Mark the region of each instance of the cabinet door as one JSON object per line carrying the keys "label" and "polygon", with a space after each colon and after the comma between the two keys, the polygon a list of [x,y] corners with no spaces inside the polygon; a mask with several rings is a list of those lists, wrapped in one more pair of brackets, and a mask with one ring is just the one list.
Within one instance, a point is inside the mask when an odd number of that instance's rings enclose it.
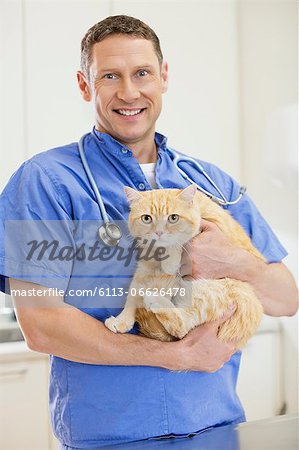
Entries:
{"label": "cabinet door", "polygon": [[17,362],[13,363],[5,363],[1,364],[0,373],[0,401],[1,405],[0,420],[0,448],[7,450],[49,450],[49,438],[48,401],[47,373],[48,365],[46,358],[45,360]]}

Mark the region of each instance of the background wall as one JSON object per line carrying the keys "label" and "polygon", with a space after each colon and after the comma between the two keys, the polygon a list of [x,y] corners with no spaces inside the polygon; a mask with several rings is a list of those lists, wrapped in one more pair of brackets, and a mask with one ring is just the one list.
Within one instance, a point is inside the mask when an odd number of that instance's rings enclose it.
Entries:
{"label": "background wall", "polygon": [[[0,168],[0,188],[5,185],[11,173],[26,159],[36,153],[57,145],[75,141],[93,126],[93,115],[89,104],[82,102],[76,83],[76,71],[79,67],[81,38],[90,26],[110,14],[131,14],[148,22],[158,33],[165,57],[170,66],[170,87],[164,99],[164,109],[158,125],[158,130],[168,135],[170,144],[190,155],[213,161],[248,186],[248,192],[289,249],[290,255],[287,261],[293,272],[297,274],[297,96],[297,6],[295,0],[135,0],[0,0],[0,84],[0,146],[2,161]],[[281,388],[290,412],[297,409],[297,318],[275,321],[275,328],[283,327],[283,358],[280,364],[284,368]]]}
{"label": "background wall", "polygon": [[[150,23],[159,35],[165,56],[170,65],[170,83],[169,92],[165,97],[165,108],[157,128],[170,136],[170,143],[180,149],[196,156],[212,160],[239,178],[240,174],[238,80],[236,9],[233,1],[190,1],[154,0],[150,1],[60,0],[1,0],[3,25],[2,29],[4,45],[3,54],[4,82],[8,89],[3,93],[2,112],[5,119],[1,138],[1,146],[10,156],[2,173],[1,182],[3,186],[9,174],[22,159],[53,146],[76,140],[93,125],[91,106],[82,102],[76,83],[76,71],[79,67],[81,39],[89,27],[109,14],[125,13],[137,16]],[[12,143],[11,136],[16,137]]]}
{"label": "background wall", "polygon": [[[239,45],[240,119],[241,126],[240,131],[241,166],[242,178],[256,204],[274,229],[289,252],[285,261],[292,271],[298,282],[298,74],[298,19],[297,2],[288,0],[244,0],[237,3],[238,41]],[[298,407],[298,316],[280,319],[284,339],[281,364],[286,368],[284,373],[283,394],[289,409],[295,411]]]}

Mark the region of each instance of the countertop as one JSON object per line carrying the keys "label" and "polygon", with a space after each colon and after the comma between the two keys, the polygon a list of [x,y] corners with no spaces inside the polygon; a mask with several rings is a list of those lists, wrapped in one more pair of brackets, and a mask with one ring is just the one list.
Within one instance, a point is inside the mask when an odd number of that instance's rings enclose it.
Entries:
{"label": "countertop", "polygon": [[176,438],[157,440],[140,441],[128,444],[108,446],[99,448],[98,450],[110,449],[109,450],[166,450],[170,449],[175,450],[298,450],[298,415],[285,415],[258,421],[254,421],[237,425],[231,425],[210,429],[192,438]]}
{"label": "countertop", "polygon": [[48,359],[48,355],[41,353],[29,350],[25,342],[26,341],[18,341],[16,342],[12,342],[0,343],[0,364],[5,363],[16,362],[28,360]]}

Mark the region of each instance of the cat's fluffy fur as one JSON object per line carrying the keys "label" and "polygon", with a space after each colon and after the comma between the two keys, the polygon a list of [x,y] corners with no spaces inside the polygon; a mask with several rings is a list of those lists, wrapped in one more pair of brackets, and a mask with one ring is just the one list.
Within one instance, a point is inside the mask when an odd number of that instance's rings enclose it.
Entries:
{"label": "cat's fluffy fur", "polygon": [[[224,341],[235,341],[237,349],[243,347],[258,327],[263,313],[263,308],[252,288],[248,283],[233,279],[200,279],[186,282],[179,274],[182,246],[200,231],[201,218],[214,222],[234,245],[246,250],[262,260],[265,259],[252,244],[242,227],[223,209],[203,194],[197,191],[194,184],[182,190],[174,189],[151,190],[142,193],[129,188],[125,188],[130,205],[129,228],[132,236],[146,238],[149,242],[158,237],[156,232],[163,232],[163,236],[158,240],[156,245],[166,247],[169,258],[161,262],[153,259],[149,261],[139,260],[130,288],[135,288],[137,293],[156,288],[160,292],[174,292],[173,288],[185,288],[185,295],[129,295],[123,310],[119,316],[107,318],[105,324],[111,331],[123,333],[129,331],[137,320],[144,335],[164,341],[169,341],[183,338],[191,329],[203,323],[219,319],[232,303],[236,303],[236,310],[230,319],[220,326],[217,336]],[[175,223],[170,223],[168,217],[174,214],[180,217]],[[152,216],[152,222],[144,224],[144,215]]]}

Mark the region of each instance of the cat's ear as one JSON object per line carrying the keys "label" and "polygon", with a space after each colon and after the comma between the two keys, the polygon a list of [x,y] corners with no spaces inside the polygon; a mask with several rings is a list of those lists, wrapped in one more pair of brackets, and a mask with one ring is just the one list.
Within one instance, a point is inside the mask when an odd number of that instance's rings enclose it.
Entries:
{"label": "cat's ear", "polygon": [[124,190],[127,197],[128,201],[130,205],[135,201],[141,200],[143,198],[141,194],[136,190],[130,187],[126,187],[128,186],[124,187]]}
{"label": "cat's ear", "polygon": [[191,184],[180,192],[177,197],[178,198],[182,200],[187,202],[188,204],[192,205],[195,194],[197,190],[197,186],[195,184]]}

